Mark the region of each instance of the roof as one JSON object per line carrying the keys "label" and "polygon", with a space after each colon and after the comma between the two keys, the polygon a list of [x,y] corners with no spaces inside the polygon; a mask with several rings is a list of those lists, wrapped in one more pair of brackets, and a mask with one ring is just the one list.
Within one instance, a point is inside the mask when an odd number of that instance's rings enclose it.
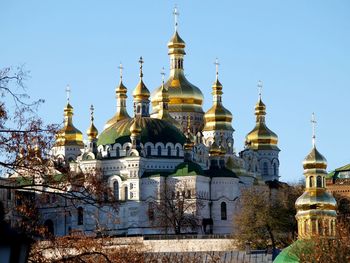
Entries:
{"label": "roof", "polygon": [[226,168],[211,168],[213,167],[209,168],[211,169],[205,170],[205,175],[209,176],[210,177],[223,177],[238,178],[238,177],[235,172]]}
{"label": "roof", "polygon": [[164,176],[162,177],[173,176],[187,176],[200,175],[204,175],[204,173],[200,165],[197,164],[193,162],[187,161],[182,163],[181,163],[177,166],[175,168],[173,172],[155,171],[147,171],[143,173],[142,177],[157,177]]}
{"label": "roof", "polygon": [[276,263],[298,263],[300,262],[299,255],[301,255],[301,253],[308,254],[311,250],[312,252],[314,246],[314,242],[311,240],[297,240],[289,246],[282,251],[276,258],[273,262]]}

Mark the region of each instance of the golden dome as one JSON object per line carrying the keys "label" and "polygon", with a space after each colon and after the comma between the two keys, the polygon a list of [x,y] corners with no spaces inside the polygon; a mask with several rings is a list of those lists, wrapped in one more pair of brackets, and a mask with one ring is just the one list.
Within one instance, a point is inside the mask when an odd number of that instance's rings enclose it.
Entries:
{"label": "golden dome", "polygon": [[56,141],[55,145],[58,146],[63,146],[72,145],[83,146],[83,135],[80,130],[74,127],[72,119],[73,113],[73,107],[67,101],[67,105],[64,109],[64,116],[65,120],[64,123],[64,127],[60,130],[58,132],[56,136]]}
{"label": "golden dome", "polygon": [[246,144],[248,148],[255,150],[279,150],[278,145],[277,147],[278,141],[278,136],[267,127],[265,123],[266,107],[262,101],[260,97],[259,100],[255,107],[256,125],[252,131],[247,134],[246,139]]}
{"label": "golden dome", "polygon": [[205,121],[205,125],[202,131],[221,130],[228,130],[233,131],[232,124],[231,125],[232,121],[233,118],[231,112],[225,108],[222,104],[221,99],[221,95],[223,94],[222,89],[222,85],[217,78],[212,87],[214,89],[213,90],[212,94],[214,98],[214,102],[212,107],[205,113],[204,117]]}
{"label": "golden dome", "polygon": [[209,151],[210,155],[214,155],[216,156],[221,155],[221,150],[219,146],[217,145],[216,140],[214,140],[209,149]]}
{"label": "golden dome", "polygon": [[96,139],[98,134],[98,130],[97,129],[92,122],[91,123],[88,129],[87,130],[88,139],[91,141],[92,140]]}
{"label": "golden dome", "polygon": [[[318,189],[314,191],[305,191],[297,200],[295,204],[298,213],[305,211],[317,209],[321,213],[325,213],[323,212],[330,213],[336,215],[336,212],[335,212],[337,204],[336,201],[332,195],[325,190],[327,189]],[[331,211],[326,211],[328,210],[333,210]]]}
{"label": "golden dome", "polygon": [[[202,107],[203,99],[203,95],[199,88],[192,84],[186,79],[183,68],[183,58],[185,54],[184,47],[185,49],[185,42],[182,40],[177,31],[176,30],[174,34],[168,44],[170,60],[170,69],[171,67],[169,78],[164,85],[168,90],[169,96],[169,112],[194,112],[203,113]],[[152,106],[154,114],[158,114],[159,110],[159,103],[161,100],[161,91],[162,85],[152,92]]]}
{"label": "golden dome", "polygon": [[313,148],[309,154],[306,157],[303,162],[303,166],[305,170],[312,169],[324,169],[324,171],[327,167],[327,161],[325,157],[315,148],[317,147],[313,147]]}
{"label": "golden dome", "polygon": [[124,85],[121,78],[119,85],[116,88],[117,108],[117,110],[114,116],[109,120],[107,122],[105,125],[104,129],[106,129],[114,124],[119,121],[125,119],[130,119],[130,117],[126,109],[127,89]]}
{"label": "golden dome", "polygon": [[148,89],[145,85],[142,79],[140,79],[140,80],[133,92],[133,96],[135,100],[139,100],[148,99],[150,97],[150,93]]}

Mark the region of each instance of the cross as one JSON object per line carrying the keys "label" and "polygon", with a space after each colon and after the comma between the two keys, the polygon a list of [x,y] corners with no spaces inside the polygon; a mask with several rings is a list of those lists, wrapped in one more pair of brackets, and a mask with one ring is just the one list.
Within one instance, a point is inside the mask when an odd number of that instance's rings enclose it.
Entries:
{"label": "cross", "polygon": [[178,24],[178,16],[180,15],[177,9],[177,6],[175,5],[173,13],[175,22],[175,32],[177,30]]}
{"label": "cross", "polygon": [[218,58],[216,58],[214,63],[216,67],[216,76],[218,79],[218,72],[220,63],[218,62]]}
{"label": "cross", "polygon": [[160,74],[162,75],[162,82],[164,85],[165,74],[165,70],[163,66]]}
{"label": "cross", "polygon": [[94,107],[91,103],[90,109],[91,121],[91,123],[94,119],[93,115],[94,113]]}
{"label": "cross", "polygon": [[317,122],[315,118],[315,114],[313,112],[312,115],[311,121],[312,125],[312,132],[313,136],[312,137],[312,141],[313,147],[315,147],[316,135],[316,126]]}
{"label": "cross", "polygon": [[258,86],[257,84],[259,93],[259,97],[261,100],[262,93],[263,83],[260,79],[258,82]]}
{"label": "cross", "polygon": [[65,91],[66,91],[67,101],[69,104],[70,94],[71,90],[69,85],[67,85]]}
{"label": "cross", "polygon": [[124,69],[123,66],[121,62],[118,67],[120,72],[120,77],[122,80],[123,70]]}
{"label": "cross", "polygon": [[142,79],[143,75],[142,71],[143,69],[143,64],[144,62],[142,56],[140,56],[140,58],[138,62],[140,63],[140,76]]}

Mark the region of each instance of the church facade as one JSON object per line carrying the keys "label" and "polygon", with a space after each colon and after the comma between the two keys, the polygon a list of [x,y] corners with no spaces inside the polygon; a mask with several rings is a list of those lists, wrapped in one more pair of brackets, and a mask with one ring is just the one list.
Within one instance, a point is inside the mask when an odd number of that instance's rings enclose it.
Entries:
{"label": "church facade", "polygon": [[74,230],[78,230],[89,233],[101,229],[111,235],[153,234],[165,232],[160,228],[151,223],[158,212],[154,210],[154,204],[160,202],[164,192],[170,191],[173,199],[184,197],[191,202],[202,204],[184,212],[195,214],[201,224],[195,229],[182,229],[181,232],[211,233],[218,234],[230,234],[234,231],[233,216],[238,210],[238,203],[241,189],[252,185],[257,182],[279,180],[279,159],[278,136],[267,127],[265,119],[266,107],[262,101],[261,94],[255,107],[256,122],[254,128],[246,137],[245,148],[237,154],[234,149],[232,114],[223,104],[223,86],[220,82],[217,68],[216,78],[212,86],[212,107],[205,112],[202,107],[204,97],[200,89],[191,83],[186,77],[184,71],[185,43],[176,29],[168,44],[168,52],[170,60],[170,77],[151,93],[144,83],[143,68],[143,61],[140,57],[140,69],[139,82],[132,92],[134,113],[127,113],[126,101],[128,90],[124,84],[121,74],[119,83],[116,88],[117,107],[114,116],[108,121],[100,134],[94,125],[93,108],[91,112],[91,124],[87,131],[88,140],[84,142],[82,132],[73,125],[73,108],[69,101],[64,109],[64,126],[57,135],[56,143],[51,153],[55,161],[68,165],[72,171],[80,171],[84,173],[91,171],[100,171],[99,179],[107,183],[118,203],[118,212],[114,211],[111,207],[105,206],[99,209],[95,206],[86,204],[72,208],[68,214],[53,208],[43,210],[43,220],[51,226],[55,235],[64,235]]}

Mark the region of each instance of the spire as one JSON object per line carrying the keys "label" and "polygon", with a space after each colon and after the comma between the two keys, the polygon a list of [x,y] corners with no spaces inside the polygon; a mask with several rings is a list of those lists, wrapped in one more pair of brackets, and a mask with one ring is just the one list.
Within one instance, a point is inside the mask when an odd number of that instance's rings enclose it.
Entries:
{"label": "spire", "polygon": [[121,62],[120,62],[119,66],[118,66],[120,74],[120,82],[122,82],[123,74],[123,70],[124,68]]}
{"label": "spire", "polygon": [[315,114],[313,112],[312,114],[311,122],[312,124],[312,145],[314,149],[316,145],[316,126],[317,122],[315,118]]}
{"label": "spire", "polygon": [[220,62],[219,64],[218,58],[216,58],[214,63],[216,72],[216,79],[212,87],[213,91],[212,90],[213,100],[214,104],[221,104],[222,102],[222,93],[223,95],[222,88],[223,88],[221,83],[220,82],[218,78],[219,72],[219,68]]}
{"label": "spire", "polygon": [[262,98],[262,94],[263,82],[260,80],[259,80],[257,85],[259,94],[259,100],[263,99]]}
{"label": "spire", "polygon": [[259,123],[265,123],[266,107],[264,103],[262,101],[262,94],[263,82],[260,80],[259,79],[257,86],[258,87],[259,99],[255,107],[256,122]]}
{"label": "spire", "polygon": [[216,67],[216,80],[218,80],[219,68],[220,62],[219,64],[218,58],[216,58],[214,63]]}
{"label": "spire", "polygon": [[93,141],[97,139],[98,131],[96,127],[95,128],[93,121],[94,123],[94,108],[92,104],[90,107],[90,125],[88,129],[87,128],[87,133],[89,141]]}

